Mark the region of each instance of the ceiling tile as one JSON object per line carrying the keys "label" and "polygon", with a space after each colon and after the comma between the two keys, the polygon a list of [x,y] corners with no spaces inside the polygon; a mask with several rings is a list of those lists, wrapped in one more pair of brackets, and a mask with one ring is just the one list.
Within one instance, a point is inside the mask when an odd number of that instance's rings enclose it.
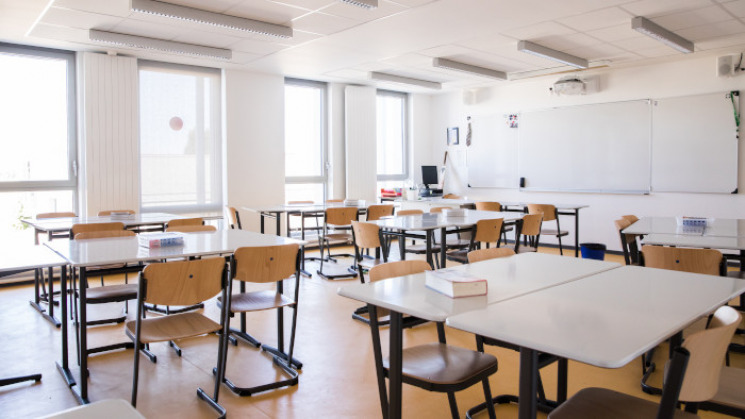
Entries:
{"label": "ceiling tile", "polygon": [[438,0],[393,0],[393,2],[394,2],[407,7],[417,7],[425,5],[436,1]]}
{"label": "ceiling tile", "polygon": [[310,13],[310,10],[301,8],[295,6],[264,0],[259,0],[245,1],[245,0],[228,9],[226,13],[237,16],[264,21],[277,24],[289,25],[293,19],[297,18],[306,14]]}
{"label": "ceiling tile", "polygon": [[241,39],[238,37],[225,35],[217,33],[213,33],[202,31],[191,31],[189,32],[184,32],[172,39],[174,41],[195,44],[223,48],[227,48]]}
{"label": "ceiling tile", "polygon": [[389,16],[407,10],[408,8],[399,4],[383,0],[380,0],[377,8],[373,9],[366,9],[338,1],[320,10],[324,13],[365,22]]}
{"label": "ceiling tile", "polygon": [[597,45],[602,43],[602,41],[587,35],[580,33],[571,34],[553,37],[545,37],[532,39],[532,41],[546,47],[558,50],[563,51],[580,47],[585,46]]}
{"label": "ceiling tile", "polygon": [[737,35],[731,37],[717,38],[701,41],[696,44],[696,50],[700,50],[699,51],[733,47],[736,50],[733,52],[739,52],[745,50],[745,35]]}
{"label": "ceiling tile", "polygon": [[612,42],[624,39],[632,38],[636,36],[644,36],[631,28],[631,23],[628,22],[624,24],[591,31],[585,32],[589,35],[606,42]]}
{"label": "ceiling tile", "polygon": [[506,31],[501,34],[520,40],[531,40],[536,38],[540,38],[563,35],[574,33],[575,31],[567,27],[554,22],[544,22],[533,25]]}
{"label": "ceiling tile", "polygon": [[630,27],[630,21],[633,16],[628,12],[617,7],[614,7],[595,11],[557,20],[558,22],[578,31],[583,32],[627,23]]}
{"label": "ceiling tile", "polygon": [[475,38],[471,38],[466,40],[457,41],[456,45],[464,46],[473,49],[488,52],[493,52],[503,48],[506,46],[516,45],[518,39],[497,34],[493,34]]}
{"label": "ceiling tile", "polygon": [[89,0],[53,0],[53,7],[65,8],[89,12],[122,17],[129,15],[130,11],[130,1],[111,1]]}
{"label": "ceiling tile", "polygon": [[261,57],[261,55],[237,51],[232,51],[232,58],[229,62],[240,64],[244,64],[249,63]]}
{"label": "ceiling tile", "polygon": [[651,20],[670,31],[675,31],[708,23],[715,23],[729,20],[733,17],[720,6],[713,6],[659,17]]}
{"label": "ceiling tile", "polygon": [[313,33],[324,35],[329,35],[350,28],[359,24],[357,21],[350,19],[331,15],[319,12],[314,12],[295,19],[292,24],[293,28]]}
{"label": "ceiling tile", "polygon": [[729,20],[731,21],[722,22],[715,24],[698,26],[678,31],[678,35],[695,42],[719,37],[742,34],[745,34],[745,24],[738,20]]}
{"label": "ceiling tile", "polygon": [[[277,0],[273,2],[281,4],[290,5],[302,8],[309,10],[317,10],[330,5],[334,3],[339,0]],[[246,3],[250,3],[254,1],[253,0],[242,0]]]}
{"label": "ceiling tile", "polygon": [[643,16],[648,18],[652,18],[710,6],[713,4],[710,0],[642,0],[640,1],[624,4],[621,7],[635,16]]}
{"label": "ceiling tile", "polygon": [[[648,49],[658,47],[664,44],[650,37],[646,36],[640,34],[640,36],[612,42],[612,44],[623,49],[630,51],[635,52],[640,49]],[[673,50],[675,50],[671,48],[667,47]]]}
{"label": "ceiling tile", "polygon": [[243,0],[212,0],[208,1],[200,0],[167,0],[167,2],[212,12],[223,13],[241,2]]}
{"label": "ceiling tile", "polygon": [[91,13],[69,9],[52,7],[42,17],[41,21],[47,24],[72,27],[73,28],[86,29],[95,28],[105,30],[109,30],[122,21],[122,17]]}
{"label": "ceiling tile", "polygon": [[278,43],[261,41],[253,39],[242,39],[228,46],[228,47],[234,51],[238,51],[261,55],[264,55],[276,52],[287,48],[287,46]]}
{"label": "ceiling tile", "polygon": [[116,25],[112,30],[116,32],[141,36],[165,39],[169,40],[174,38],[183,32],[183,29],[178,26],[173,26],[165,24],[131,19],[127,19]]}
{"label": "ceiling tile", "polygon": [[576,48],[565,51],[566,53],[581,57],[591,61],[609,60],[613,57],[624,55],[626,51],[620,48],[610,44],[599,44],[601,45],[585,46]]}
{"label": "ceiling tile", "polygon": [[639,55],[643,57],[652,58],[656,58],[660,57],[678,55],[683,55],[678,51],[674,49],[663,46],[662,47],[646,48],[633,51]]}
{"label": "ceiling tile", "polygon": [[745,17],[745,0],[737,0],[728,3],[724,3],[722,6],[736,17],[741,18]]}

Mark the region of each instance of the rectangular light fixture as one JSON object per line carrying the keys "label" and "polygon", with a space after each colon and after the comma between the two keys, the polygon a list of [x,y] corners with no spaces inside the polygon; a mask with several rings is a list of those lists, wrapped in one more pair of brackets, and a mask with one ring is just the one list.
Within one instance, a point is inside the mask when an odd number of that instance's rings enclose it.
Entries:
{"label": "rectangular light fixture", "polygon": [[137,12],[205,24],[231,29],[285,38],[290,38],[294,35],[291,27],[245,18],[211,12],[195,8],[168,3],[154,0],[131,0],[131,10]]}
{"label": "rectangular light fixture", "polygon": [[437,90],[441,89],[441,83],[435,82],[419,79],[395,75],[387,73],[377,72],[370,72],[370,78],[374,80],[385,81],[389,82],[413,85]]}
{"label": "rectangular light fixture", "polygon": [[115,45],[168,52],[202,57],[215,58],[227,60],[232,59],[232,51],[228,49],[217,48],[158,39],[133,35],[109,32],[92,29],[89,32],[89,40]]}
{"label": "rectangular light fixture", "polygon": [[378,0],[340,0],[343,2],[351,4],[360,7],[368,9],[374,9],[378,7]]}
{"label": "rectangular light fixture", "polygon": [[432,66],[434,67],[464,72],[495,79],[502,80],[507,80],[507,74],[504,72],[483,67],[468,64],[443,58],[433,58]]}
{"label": "rectangular light fixture", "polygon": [[518,42],[518,51],[529,53],[540,57],[549,59],[560,62],[564,64],[579,68],[587,68],[589,65],[588,60],[569,54],[542,46],[529,41],[522,40]]}
{"label": "rectangular light fixture", "polygon": [[694,43],[666,29],[643,17],[638,16],[632,19],[632,29],[633,29],[667,45],[683,53],[692,53],[694,50]]}

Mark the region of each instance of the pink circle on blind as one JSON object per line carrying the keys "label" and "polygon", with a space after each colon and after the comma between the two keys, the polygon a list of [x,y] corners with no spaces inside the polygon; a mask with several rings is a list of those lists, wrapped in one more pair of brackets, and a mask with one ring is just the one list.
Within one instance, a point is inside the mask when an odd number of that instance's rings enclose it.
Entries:
{"label": "pink circle on blind", "polygon": [[175,131],[179,131],[182,129],[183,125],[183,120],[179,117],[175,116],[170,119],[169,124],[170,128]]}

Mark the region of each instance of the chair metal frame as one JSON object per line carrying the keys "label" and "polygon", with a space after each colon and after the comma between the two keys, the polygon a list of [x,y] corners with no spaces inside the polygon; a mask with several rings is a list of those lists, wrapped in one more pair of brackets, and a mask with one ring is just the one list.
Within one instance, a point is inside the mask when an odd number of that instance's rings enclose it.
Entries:
{"label": "chair metal frame", "polygon": [[[331,239],[347,236],[351,240],[353,240],[351,232],[351,221],[358,221],[359,215],[358,207],[338,207],[336,208],[327,208],[324,213],[324,222],[322,232],[318,237],[320,254],[320,266],[316,273],[324,279],[331,279],[348,278],[357,276],[357,270],[347,269],[347,272],[336,274],[327,274],[323,272],[324,261],[336,263],[335,257],[350,257],[355,258],[354,254],[331,254]],[[349,231],[349,233],[329,233],[329,230]],[[343,219],[344,224],[340,223],[336,223],[337,212],[340,219]],[[327,256],[324,258],[324,249],[327,249]],[[329,218],[333,220],[329,224]],[[345,224],[348,220],[349,224]]]}

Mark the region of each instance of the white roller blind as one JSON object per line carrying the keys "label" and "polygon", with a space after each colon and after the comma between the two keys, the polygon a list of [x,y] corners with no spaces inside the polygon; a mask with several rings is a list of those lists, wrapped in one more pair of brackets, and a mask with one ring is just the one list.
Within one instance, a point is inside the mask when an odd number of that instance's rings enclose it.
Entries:
{"label": "white roller blind", "polygon": [[376,126],[377,122],[376,113],[376,89],[371,87],[349,86],[345,88],[345,128],[346,172],[346,197],[354,199],[363,199],[369,202],[376,202],[377,142]]}

